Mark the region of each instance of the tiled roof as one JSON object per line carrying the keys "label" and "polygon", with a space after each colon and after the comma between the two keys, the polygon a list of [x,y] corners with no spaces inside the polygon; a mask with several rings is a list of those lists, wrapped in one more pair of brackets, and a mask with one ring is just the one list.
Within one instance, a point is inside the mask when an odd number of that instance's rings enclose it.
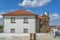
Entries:
{"label": "tiled roof", "polygon": [[40,16],[37,18],[42,19],[46,18],[47,17]]}
{"label": "tiled roof", "polygon": [[60,26],[56,26],[55,28],[60,29]]}
{"label": "tiled roof", "polygon": [[5,14],[2,15],[5,16],[14,16],[25,15],[37,15],[35,14],[34,14],[31,12],[23,10],[20,10],[12,12]]}

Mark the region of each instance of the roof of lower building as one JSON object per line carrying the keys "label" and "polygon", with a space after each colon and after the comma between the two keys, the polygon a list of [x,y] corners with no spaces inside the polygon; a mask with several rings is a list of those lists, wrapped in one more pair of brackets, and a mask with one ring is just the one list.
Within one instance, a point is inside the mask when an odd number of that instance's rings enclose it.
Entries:
{"label": "roof of lower building", "polygon": [[20,10],[12,12],[8,13],[2,15],[5,16],[14,16],[25,15],[35,15],[35,16],[37,15],[33,13],[25,10]]}
{"label": "roof of lower building", "polygon": [[57,26],[54,28],[59,29],[60,29],[60,26]]}

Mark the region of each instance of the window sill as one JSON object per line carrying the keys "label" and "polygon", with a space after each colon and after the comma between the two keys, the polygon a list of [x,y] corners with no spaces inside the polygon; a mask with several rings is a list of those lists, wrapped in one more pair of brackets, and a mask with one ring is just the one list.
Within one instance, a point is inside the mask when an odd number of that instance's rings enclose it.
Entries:
{"label": "window sill", "polygon": [[27,22],[22,22],[27,24],[29,23]]}
{"label": "window sill", "polygon": [[15,22],[10,22],[13,23],[17,23]]}

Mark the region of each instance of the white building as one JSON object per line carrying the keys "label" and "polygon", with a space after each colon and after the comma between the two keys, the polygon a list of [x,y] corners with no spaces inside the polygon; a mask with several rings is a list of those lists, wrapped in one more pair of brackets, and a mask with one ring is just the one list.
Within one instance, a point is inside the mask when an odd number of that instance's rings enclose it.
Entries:
{"label": "white building", "polygon": [[54,26],[50,28],[50,32],[55,34],[53,35],[55,36],[60,36],[60,26]]}
{"label": "white building", "polygon": [[37,15],[27,11],[23,10],[19,10],[14,12],[8,13],[3,15],[3,21],[4,25],[3,23],[4,29],[4,33],[37,33],[35,32],[39,33],[39,20],[37,16]]}

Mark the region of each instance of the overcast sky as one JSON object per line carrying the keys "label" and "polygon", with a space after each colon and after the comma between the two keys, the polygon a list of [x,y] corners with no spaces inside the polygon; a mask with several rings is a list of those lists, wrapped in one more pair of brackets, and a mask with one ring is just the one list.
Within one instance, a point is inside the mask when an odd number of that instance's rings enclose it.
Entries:
{"label": "overcast sky", "polygon": [[[51,20],[50,18],[50,23],[51,21],[50,25],[60,25],[60,0],[0,0],[0,14],[4,14],[10,12],[18,10],[27,10],[36,14],[39,16],[45,12],[49,12]],[[0,25],[2,23],[0,20]],[[1,15],[0,17],[1,19]]]}

